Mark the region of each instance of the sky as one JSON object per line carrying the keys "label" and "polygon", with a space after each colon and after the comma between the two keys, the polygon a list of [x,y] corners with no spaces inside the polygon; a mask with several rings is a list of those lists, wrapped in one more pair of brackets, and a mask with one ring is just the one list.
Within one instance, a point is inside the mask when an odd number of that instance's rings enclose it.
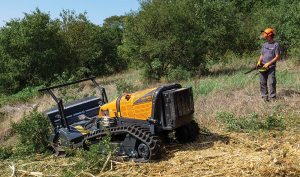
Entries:
{"label": "sky", "polygon": [[5,26],[5,22],[9,22],[12,18],[13,19],[17,18],[22,19],[24,16],[23,12],[30,14],[38,7],[41,12],[50,13],[50,18],[52,19],[59,18],[59,15],[62,9],[76,10],[76,14],[87,12],[88,20],[96,25],[102,25],[104,19],[115,15],[120,16],[131,11],[137,11],[140,6],[138,0],[0,0],[0,28]]}

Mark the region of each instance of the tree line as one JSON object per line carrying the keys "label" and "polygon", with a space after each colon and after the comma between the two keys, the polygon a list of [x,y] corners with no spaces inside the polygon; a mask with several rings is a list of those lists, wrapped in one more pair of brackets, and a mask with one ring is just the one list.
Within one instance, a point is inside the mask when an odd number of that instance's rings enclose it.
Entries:
{"label": "tree line", "polygon": [[229,54],[240,56],[259,56],[260,47],[264,41],[258,40],[260,31],[270,27],[275,30],[275,41],[280,43],[283,54],[297,56],[299,48],[300,22],[299,14],[300,2],[291,0],[177,0],[140,0],[140,9],[134,12],[130,12],[123,16],[114,16],[107,18],[101,26],[91,23],[86,16],[86,12],[78,14],[74,11],[64,10],[60,13],[60,19],[51,19],[49,14],[42,12],[37,8],[31,14],[25,13],[23,19],[13,19],[6,23],[0,30],[0,93],[9,94],[15,93],[28,86],[49,85],[57,80],[57,76],[64,74],[78,78],[88,77],[92,75],[103,76],[131,68],[137,68],[142,69],[142,77],[144,81],[155,80],[165,78],[171,81],[177,79],[185,79],[200,73],[204,75],[207,71],[207,66],[212,63],[224,62]]}

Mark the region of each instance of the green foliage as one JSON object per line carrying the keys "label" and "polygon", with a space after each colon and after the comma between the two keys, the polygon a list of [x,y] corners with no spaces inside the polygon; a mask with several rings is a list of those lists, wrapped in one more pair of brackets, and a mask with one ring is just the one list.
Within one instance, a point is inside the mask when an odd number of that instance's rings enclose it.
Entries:
{"label": "green foliage", "polygon": [[254,0],[227,0],[230,2],[241,12],[246,13],[251,13],[249,12],[253,11],[253,7],[256,5],[262,5],[267,7],[271,7],[270,6],[279,4],[280,0],[262,0],[258,1]]}
{"label": "green foliage", "polygon": [[62,38],[58,35],[59,28],[56,26],[54,21],[50,19],[50,14],[43,13],[38,8],[30,14],[24,13],[25,17],[21,20],[17,19],[13,19],[9,22],[1,29],[0,48],[0,64],[1,68],[0,75],[0,80],[1,84],[0,88],[0,92],[5,93],[14,93],[28,86],[35,86],[50,82],[53,78],[53,73],[61,73],[64,68],[64,57],[62,49],[63,43]]}
{"label": "green foliage", "polygon": [[252,113],[251,116],[245,116],[236,118],[234,114],[231,113],[226,111],[222,112],[218,111],[217,114],[216,119],[223,121],[226,125],[226,129],[229,131],[242,132],[251,132],[261,130],[285,130],[286,128],[286,123],[285,123],[281,114],[276,114],[274,113],[266,117],[262,117],[258,114],[256,113]]}
{"label": "green foliage", "polygon": [[18,140],[19,145],[16,150],[15,153],[20,156],[27,155],[33,153],[40,153],[46,151],[48,147],[48,139],[50,135],[51,127],[51,125],[48,119],[45,114],[37,111],[38,106],[37,108],[36,106],[29,114],[25,114],[23,117],[22,121],[18,123],[11,122],[12,127],[16,134],[18,135],[19,141]]}
{"label": "green foliage", "polygon": [[130,81],[122,80],[121,79],[117,81],[116,84],[116,88],[117,90],[119,95],[123,93],[128,92],[130,93],[131,92],[137,91],[137,87],[133,85]]}
{"label": "green foliage", "polygon": [[[99,173],[103,167],[104,164],[108,157],[106,156],[111,155],[111,158],[113,158],[114,154],[113,154],[116,147],[113,146],[110,141],[112,136],[108,135],[102,140],[98,142],[100,143],[96,144],[94,144],[90,146],[88,151],[85,151],[82,149],[77,150],[76,154],[79,158],[83,159],[82,161],[77,163],[75,167],[75,168],[80,169],[85,169],[88,167],[92,168],[91,169],[89,169],[95,173]],[[109,164],[105,167],[106,171],[108,169],[110,169],[110,163],[107,163]],[[85,163],[88,161],[90,163]]]}
{"label": "green foliage", "polygon": [[86,16],[87,12],[76,14],[75,11],[65,10],[60,14],[61,19],[50,20],[50,15],[42,12],[38,8],[30,14],[24,13],[25,17],[22,20],[18,19],[13,19],[4,26],[0,31],[0,66],[2,69],[0,72],[0,93],[13,94],[28,86],[49,85],[53,82],[57,82],[57,76],[67,72],[69,78],[73,77],[82,78],[94,75],[103,76],[127,69],[127,62],[118,55],[117,47],[121,44],[122,33],[122,29],[115,25],[108,25],[105,27],[100,27],[90,23]]}
{"label": "green foliage", "polygon": [[106,27],[111,27],[116,26],[120,28],[124,28],[124,23],[123,23],[125,18],[127,17],[122,15],[121,16],[117,16],[115,15],[113,16],[112,16],[108,18],[104,19],[104,21],[103,26]]}
{"label": "green foliage", "polygon": [[299,67],[300,65],[300,47],[295,48],[291,49],[290,53],[291,59],[293,66]]}
{"label": "green foliage", "polygon": [[[105,164],[109,155],[110,159],[111,159],[115,157],[114,152],[116,150],[117,146],[116,146],[111,143],[111,134],[107,134],[106,137],[105,137],[96,144],[91,144],[91,142],[86,142],[87,150],[82,149],[84,148],[74,149],[66,149],[66,152],[79,159],[73,167],[65,172],[64,176],[73,176],[75,171],[75,173],[80,173],[84,171],[94,174],[99,174],[100,170],[101,171]],[[105,170],[107,170],[111,168],[111,163],[107,163],[104,169]],[[70,173],[71,170],[74,173]]]}
{"label": "green foliage", "polygon": [[180,80],[187,80],[192,77],[191,76],[191,75],[189,71],[185,69],[182,65],[179,65],[177,68],[173,69],[171,69],[171,68],[167,70],[167,80],[170,82],[174,82]]}
{"label": "green foliage", "polygon": [[298,38],[300,33],[299,29],[299,15],[300,3],[297,1],[287,0],[259,1],[249,0],[247,1],[233,0],[232,3],[235,4],[237,8],[241,7],[240,4],[245,4],[245,7],[249,2],[252,6],[247,6],[248,10],[242,10],[238,17],[241,27],[241,34],[238,40],[239,45],[246,51],[255,51],[259,56],[259,51],[261,47],[262,43],[267,41],[262,41],[256,40],[258,36],[260,31],[270,27],[275,30],[275,35],[274,40],[280,43],[282,54],[284,57],[288,55],[290,51],[295,48],[299,48],[299,41],[294,39]]}
{"label": "green foliage", "polygon": [[2,147],[4,148],[0,147],[0,159],[6,159],[10,157],[13,153],[12,146],[8,146],[10,147]]}
{"label": "green foliage", "polygon": [[122,31],[119,27],[115,26],[114,26],[110,28],[109,27],[97,28],[95,32],[94,41],[95,45],[94,52],[90,59],[84,66],[89,67],[92,72],[91,73],[91,74],[96,75],[106,75],[121,71],[127,69],[127,62],[124,58],[120,57],[117,50],[119,45],[121,45]]}
{"label": "green foliage", "polygon": [[93,33],[93,25],[88,21],[86,16],[87,12],[81,13],[77,15],[75,11],[65,10],[63,9],[60,15],[62,21],[57,21],[57,25],[60,27],[61,31],[59,32],[65,42],[64,49],[66,55],[66,59],[68,64],[65,70],[70,74],[78,74],[79,71],[82,74],[90,74],[88,68],[82,68],[83,64],[90,58],[92,53],[94,49],[93,38],[94,34]]}
{"label": "green foliage", "polygon": [[108,25],[102,28],[91,23],[88,21],[86,16],[87,12],[83,13],[79,13],[78,16],[75,11],[63,10],[61,14],[62,21],[59,21],[58,24],[62,30],[61,29],[60,33],[63,37],[65,44],[64,50],[67,55],[67,62],[68,64],[66,70],[71,74],[81,78],[83,77],[87,77],[91,75],[105,75],[110,74],[114,72],[126,69],[126,62],[124,62],[122,58],[118,56],[117,51],[117,46],[121,44],[122,30],[116,25]]}
{"label": "green foliage", "polygon": [[[66,86],[58,88],[58,96],[63,99],[63,102],[66,103],[72,102],[80,99],[95,95],[96,93],[95,87],[90,93],[87,93],[83,94],[80,92],[82,92],[85,86],[84,85],[74,84],[72,85]],[[52,84],[54,85],[58,85],[68,83],[79,79],[74,76],[74,75],[69,76],[68,72],[63,72],[62,75],[57,75],[56,73],[55,77],[57,78],[57,81]]]}

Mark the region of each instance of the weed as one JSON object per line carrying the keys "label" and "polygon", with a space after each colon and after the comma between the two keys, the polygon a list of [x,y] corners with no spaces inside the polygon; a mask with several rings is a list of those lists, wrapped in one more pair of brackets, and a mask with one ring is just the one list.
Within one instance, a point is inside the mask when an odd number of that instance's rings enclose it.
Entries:
{"label": "weed", "polygon": [[4,111],[0,111],[0,121],[2,122],[4,119],[7,114],[8,116],[8,112]]}
{"label": "weed", "polygon": [[281,114],[276,114],[274,113],[270,115],[265,118],[260,116],[256,113],[252,113],[251,116],[244,116],[236,118],[235,119],[236,116],[232,113],[226,111],[222,112],[217,111],[217,114],[216,119],[223,121],[226,125],[226,129],[229,131],[240,132],[245,132],[249,133],[250,132],[254,132],[258,130],[285,130],[286,128],[286,124],[283,120],[283,118]]}
{"label": "weed", "polygon": [[10,147],[2,147],[4,148],[0,147],[0,159],[6,159],[10,157],[13,153],[12,148],[12,146],[8,146]]}
{"label": "weed", "polygon": [[3,141],[6,141],[10,139],[10,136],[4,135],[3,137]]}

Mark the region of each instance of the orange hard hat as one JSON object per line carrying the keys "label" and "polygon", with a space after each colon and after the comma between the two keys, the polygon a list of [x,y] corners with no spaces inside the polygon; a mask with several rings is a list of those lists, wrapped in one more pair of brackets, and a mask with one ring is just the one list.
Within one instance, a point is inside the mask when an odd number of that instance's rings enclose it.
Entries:
{"label": "orange hard hat", "polygon": [[260,38],[264,38],[264,39],[269,36],[271,36],[273,38],[275,34],[274,30],[272,28],[268,28],[263,31],[261,31]]}

